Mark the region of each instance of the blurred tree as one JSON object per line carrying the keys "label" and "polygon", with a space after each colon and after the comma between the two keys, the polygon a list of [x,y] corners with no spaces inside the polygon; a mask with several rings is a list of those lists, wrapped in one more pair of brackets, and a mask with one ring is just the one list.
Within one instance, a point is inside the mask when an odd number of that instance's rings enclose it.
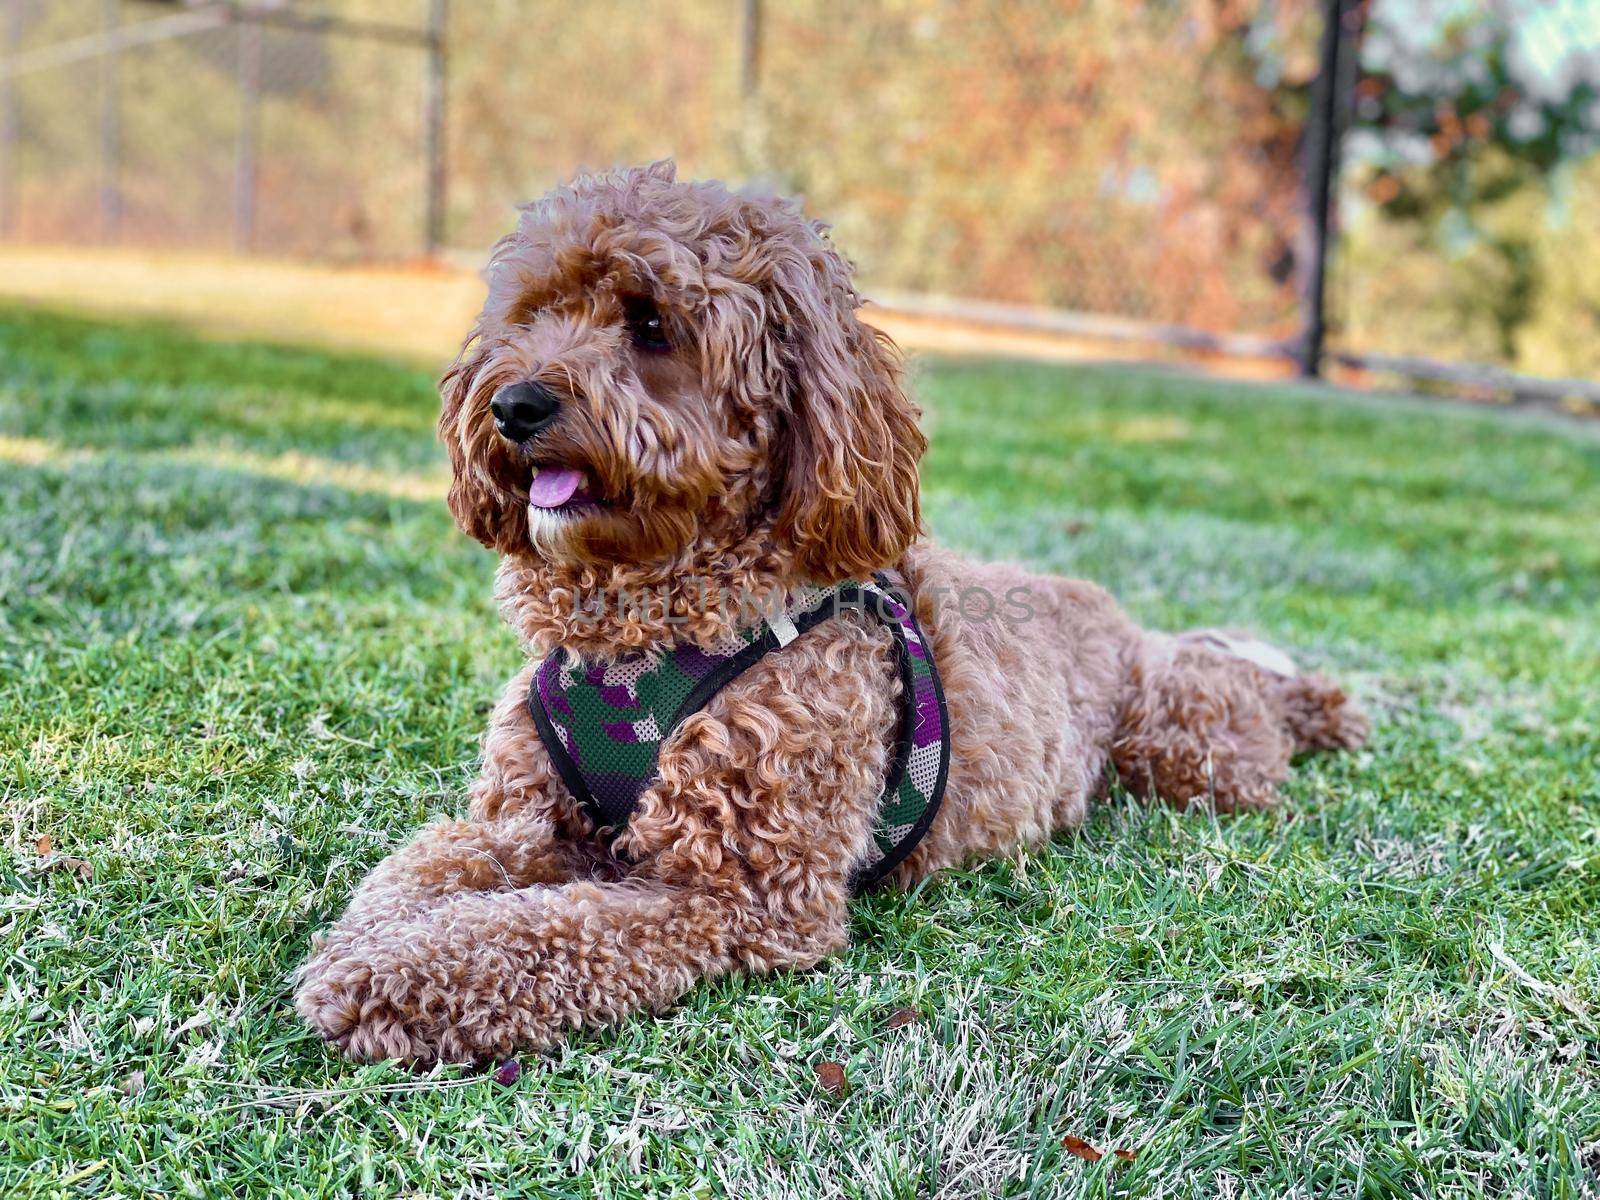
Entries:
{"label": "blurred tree", "polygon": [[1573,377],[1600,378],[1600,269],[1600,219],[1600,155],[1593,155],[1566,173],[1555,193],[1561,219],[1535,223],[1534,253],[1541,266],[1539,287],[1528,318],[1518,337],[1522,361],[1544,372]]}
{"label": "blurred tree", "polygon": [[[1393,228],[1364,235],[1408,255],[1439,256],[1443,275],[1452,278],[1450,296],[1467,333],[1461,350],[1509,362],[1519,361],[1519,336],[1539,309],[1551,261],[1541,241],[1552,221],[1539,208],[1550,203],[1557,172],[1600,150],[1600,98],[1594,73],[1565,63],[1536,66],[1520,48],[1518,24],[1533,15],[1533,4],[1446,5],[1394,2],[1375,5],[1364,48],[1363,75],[1356,88],[1358,178],[1376,220]],[[1485,345],[1480,334],[1487,322],[1493,341]]]}
{"label": "blurred tree", "polygon": [[1297,163],[1321,14],[1314,0],[1246,4],[1231,0],[947,0],[935,4],[893,0],[852,10],[847,20],[830,0],[797,0],[771,12],[760,109],[762,169],[833,219],[868,279],[887,286],[1031,302],[1224,328],[1288,331],[1293,322],[1295,251],[1302,204]]}

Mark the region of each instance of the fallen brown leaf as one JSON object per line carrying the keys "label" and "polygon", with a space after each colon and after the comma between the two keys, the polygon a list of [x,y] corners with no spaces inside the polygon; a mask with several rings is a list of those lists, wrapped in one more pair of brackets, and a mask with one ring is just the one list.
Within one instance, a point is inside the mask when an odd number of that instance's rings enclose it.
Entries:
{"label": "fallen brown leaf", "polygon": [[93,865],[86,859],[60,855],[55,852],[52,835],[39,835],[35,841],[35,848],[39,861],[37,865],[40,870],[68,870],[85,880],[93,875]]}
{"label": "fallen brown leaf", "polygon": [[1114,1150],[1115,1157],[1125,1161],[1133,1161],[1136,1157],[1137,1152],[1123,1147],[1119,1147]]}
{"label": "fallen brown leaf", "polygon": [[819,1083],[827,1092],[836,1097],[842,1096],[847,1089],[847,1081],[843,1067],[839,1063],[827,1061],[814,1064],[813,1069]]}
{"label": "fallen brown leaf", "polygon": [[92,863],[85,859],[67,856],[52,855],[43,863],[43,867],[48,870],[61,870],[70,871],[75,874],[81,879],[88,879],[92,877],[93,871]]}
{"label": "fallen brown leaf", "polygon": [[1102,1153],[1089,1143],[1074,1135],[1068,1134],[1062,1138],[1062,1147],[1075,1156],[1087,1162],[1097,1162],[1103,1157]]}
{"label": "fallen brown leaf", "polygon": [[918,1013],[910,1007],[901,1007],[893,1011],[885,1022],[885,1028],[891,1030],[900,1028],[916,1023],[918,1019]]}

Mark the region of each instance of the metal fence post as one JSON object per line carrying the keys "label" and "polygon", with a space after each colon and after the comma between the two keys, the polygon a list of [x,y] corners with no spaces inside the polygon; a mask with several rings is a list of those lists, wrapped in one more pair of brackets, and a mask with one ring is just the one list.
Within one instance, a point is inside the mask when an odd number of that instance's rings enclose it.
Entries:
{"label": "metal fence post", "polygon": [[258,152],[262,48],[260,25],[247,18],[238,23],[237,89],[239,106],[233,190],[235,248],[243,254],[254,250],[256,239],[256,211],[258,180]]}
{"label": "metal fence post", "polygon": [[1325,0],[1318,75],[1313,84],[1305,138],[1305,180],[1310,239],[1310,262],[1304,276],[1302,292],[1303,317],[1298,349],[1299,372],[1302,377],[1315,378],[1321,374],[1325,326],[1326,271],[1333,178],[1338,139],[1337,98],[1345,0]]}
{"label": "metal fence post", "polygon": [[[15,232],[21,171],[20,152],[20,124],[15,77],[8,70],[0,79],[0,239],[10,238]],[[0,16],[0,59],[8,68],[19,51],[21,40],[22,0],[0,0],[5,11]]]}
{"label": "metal fence post", "polygon": [[445,137],[446,33],[449,0],[430,0],[427,32],[424,101],[424,157],[425,163],[424,242],[427,255],[434,258],[442,249],[445,239],[447,174]]}
{"label": "metal fence post", "polygon": [[[121,175],[122,127],[120,69],[120,54],[106,53],[100,57],[100,215],[102,240],[113,243],[119,239],[122,217]],[[121,21],[121,0],[102,0],[103,30],[108,39],[114,38]]]}

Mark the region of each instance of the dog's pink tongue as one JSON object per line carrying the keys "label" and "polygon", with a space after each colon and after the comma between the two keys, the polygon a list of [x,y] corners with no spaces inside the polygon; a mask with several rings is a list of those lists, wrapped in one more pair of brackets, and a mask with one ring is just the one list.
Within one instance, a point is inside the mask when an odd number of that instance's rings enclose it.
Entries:
{"label": "dog's pink tongue", "polygon": [[542,468],[532,480],[529,489],[529,501],[531,505],[542,508],[557,508],[569,502],[582,484],[583,476],[581,471],[574,469],[558,469]]}

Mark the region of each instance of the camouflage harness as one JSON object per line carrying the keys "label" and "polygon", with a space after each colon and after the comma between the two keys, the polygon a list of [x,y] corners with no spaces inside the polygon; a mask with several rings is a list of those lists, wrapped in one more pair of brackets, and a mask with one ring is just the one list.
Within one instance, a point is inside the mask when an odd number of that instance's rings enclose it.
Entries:
{"label": "camouflage harness", "polygon": [[909,855],[931,824],[944,792],[949,760],[948,717],[936,667],[905,597],[882,575],[874,581],[800,590],[787,610],[740,629],[708,651],[686,643],[656,650],[629,652],[602,663],[584,663],[557,649],[539,665],[530,687],[528,706],[541,738],[566,786],[604,832],[619,833],[656,776],[660,747],[684,719],[702,709],[718,691],[767,654],[774,653],[811,628],[850,609],[873,615],[893,633],[901,682],[899,726],[888,775],[880,798],[873,833],[873,857],[858,869],[851,884],[858,891],[883,878]]}

